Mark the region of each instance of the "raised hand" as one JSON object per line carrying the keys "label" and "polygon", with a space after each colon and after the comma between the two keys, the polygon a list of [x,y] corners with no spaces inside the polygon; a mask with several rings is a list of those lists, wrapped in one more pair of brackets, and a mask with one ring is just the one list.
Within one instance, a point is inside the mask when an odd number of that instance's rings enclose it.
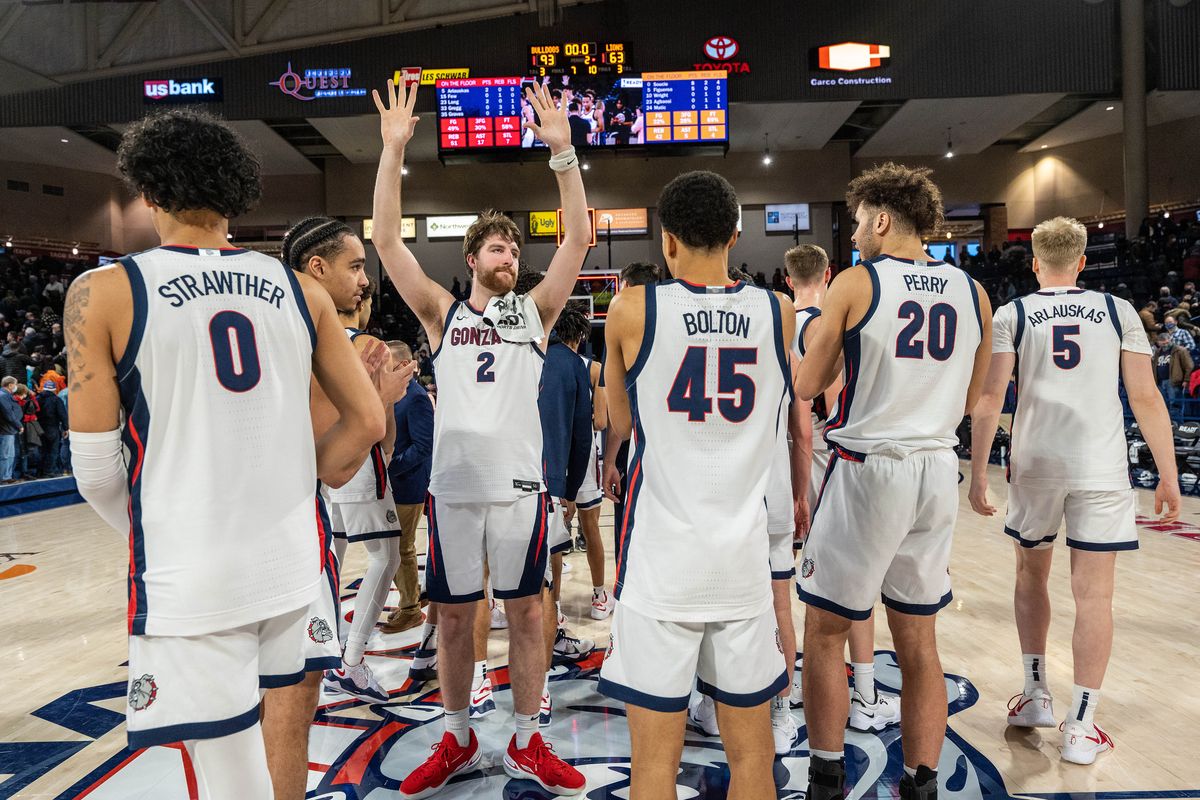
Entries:
{"label": "raised hand", "polygon": [[381,118],[381,137],[385,148],[396,148],[403,149],[413,135],[416,123],[421,119],[413,114],[418,86],[414,85],[409,92],[403,83],[396,87],[394,80],[387,80],[386,103],[377,90],[372,90],[372,96]]}
{"label": "raised hand", "polygon": [[391,359],[389,354],[389,360],[379,372],[376,381],[376,388],[383,403],[388,406],[397,402],[405,396],[410,381],[418,366],[415,361],[399,362]]}
{"label": "raised hand", "polygon": [[534,110],[540,123],[526,120],[524,125],[533,131],[537,137],[548,145],[553,155],[571,148],[571,133],[568,119],[566,102],[559,108],[555,106],[554,101],[547,86],[541,84],[526,88],[525,93],[526,98]]}
{"label": "raised hand", "polygon": [[377,382],[377,375],[384,366],[391,353],[385,345],[377,340],[368,340],[360,355],[360,359],[373,382]]}

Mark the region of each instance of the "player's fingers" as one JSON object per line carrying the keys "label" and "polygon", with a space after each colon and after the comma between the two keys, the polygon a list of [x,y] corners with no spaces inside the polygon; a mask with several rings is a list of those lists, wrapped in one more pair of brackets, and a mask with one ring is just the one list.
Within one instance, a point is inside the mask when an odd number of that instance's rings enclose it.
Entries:
{"label": "player's fingers", "polygon": [[1154,513],[1157,515],[1161,515],[1163,512],[1164,502],[1161,497],[1155,496],[1155,502]]}
{"label": "player's fingers", "polygon": [[543,106],[540,98],[534,88],[526,87],[525,92],[526,99],[533,107],[536,113],[543,110]]}
{"label": "player's fingers", "polygon": [[405,104],[406,109],[411,113],[415,107],[416,97],[419,85],[419,81],[411,87],[408,93]]}
{"label": "player's fingers", "polygon": [[386,110],[379,93],[377,89],[372,89],[372,98],[379,113],[383,114]]}

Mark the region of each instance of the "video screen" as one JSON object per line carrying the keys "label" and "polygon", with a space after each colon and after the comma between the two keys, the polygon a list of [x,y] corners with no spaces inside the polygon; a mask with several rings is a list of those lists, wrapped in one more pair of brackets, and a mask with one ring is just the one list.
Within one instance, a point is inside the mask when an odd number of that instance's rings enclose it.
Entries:
{"label": "video screen", "polygon": [[515,148],[532,149],[546,147],[524,123],[538,121],[534,109],[524,97],[524,88],[538,81],[548,86],[557,106],[567,105],[573,145],[579,150],[673,143],[723,143],[728,141],[726,75],[721,70],[616,76],[556,76],[545,78],[472,78],[437,81],[439,141],[440,151],[487,150]]}

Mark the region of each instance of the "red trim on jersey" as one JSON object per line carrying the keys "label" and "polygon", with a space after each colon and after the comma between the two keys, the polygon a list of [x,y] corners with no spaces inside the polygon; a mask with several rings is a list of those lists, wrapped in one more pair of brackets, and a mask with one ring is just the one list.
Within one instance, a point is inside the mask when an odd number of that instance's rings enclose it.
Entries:
{"label": "red trim on jersey", "polygon": [[371,455],[376,477],[376,499],[383,499],[385,496],[387,475],[381,446],[377,444],[372,447]]}
{"label": "red trim on jersey", "polygon": [[195,250],[205,250],[234,251],[243,250],[246,248],[242,248],[233,246],[224,246],[216,248],[206,247],[202,247],[192,244],[177,244],[165,243],[160,246],[163,247],[171,247]]}
{"label": "red trim on jersey", "polygon": [[427,568],[431,574],[437,571],[437,564],[435,543],[437,530],[433,496],[429,494],[426,501],[430,541],[429,543],[427,557]]}
{"label": "red trim on jersey", "polygon": [[616,572],[619,577],[621,573],[622,565],[627,554],[627,542],[629,527],[629,517],[633,506],[632,499],[634,490],[640,477],[641,466],[640,459],[635,466],[627,485],[625,500],[625,509],[622,522],[620,554],[616,566]]}
{"label": "red trim on jersey", "polygon": [[[697,288],[705,289],[710,288],[710,285],[706,284],[697,283],[680,278],[677,279],[681,283]],[[728,288],[738,285],[741,281],[735,281],[724,284],[714,284],[713,287]]]}
{"label": "red trim on jersey", "polygon": [[128,505],[128,511],[130,519],[129,546],[129,601],[127,607],[127,625],[128,633],[132,635],[133,622],[138,612],[137,593],[138,575],[136,567],[135,548],[135,535],[136,525],[133,520],[133,507],[132,502],[134,485],[139,481],[144,461],[145,449],[132,414],[127,420],[127,426],[136,449],[134,465],[130,473],[130,499]]}
{"label": "red trim on jersey", "polygon": [[325,527],[321,506],[322,502],[318,494],[314,499],[316,520],[320,552],[322,553],[321,560],[321,571],[324,572],[326,558],[324,554],[328,551],[328,533]]}

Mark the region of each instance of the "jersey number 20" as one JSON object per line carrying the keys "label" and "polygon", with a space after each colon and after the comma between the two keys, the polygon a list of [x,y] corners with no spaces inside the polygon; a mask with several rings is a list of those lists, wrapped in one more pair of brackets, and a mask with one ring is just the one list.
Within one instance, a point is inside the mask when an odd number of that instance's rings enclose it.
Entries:
{"label": "jersey number 20", "polygon": [[[755,399],[755,383],[750,376],[737,371],[738,366],[757,363],[757,348],[718,348],[718,367],[717,406],[722,416],[730,422],[739,423],[745,421],[753,410]],[[701,346],[688,347],[667,397],[668,411],[687,414],[690,422],[703,422],[712,411],[713,399],[706,394],[707,347]]]}
{"label": "jersey number 20", "polygon": [[908,318],[910,322],[901,330],[896,343],[896,358],[924,359],[927,348],[929,356],[938,361],[945,361],[952,355],[955,342],[957,323],[957,313],[954,307],[945,303],[934,304],[928,311],[928,330],[925,342],[921,341],[918,337],[925,325],[927,316],[924,308],[917,302],[910,300],[901,304],[898,315],[900,319]]}
{"label": "jersey number 20", "polygon": [[[235,311],[222,311],[213,316],[209,326],[210,339],[212,346],[217,380],[227,390],[240,393],[255,388],[261,377],[261,368],[253,324],[249,318]],[[236,358],[234,350],[236,345]]]}

